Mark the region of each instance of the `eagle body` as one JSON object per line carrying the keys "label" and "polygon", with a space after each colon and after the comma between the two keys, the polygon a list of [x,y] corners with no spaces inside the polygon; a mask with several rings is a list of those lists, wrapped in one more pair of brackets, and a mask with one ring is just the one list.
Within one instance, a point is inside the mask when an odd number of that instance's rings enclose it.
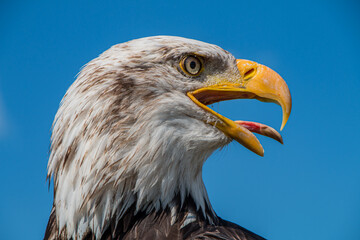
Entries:
{"label": "eagle body", "polygon": [[[185,204],[179,209],[180,205],[158,211],[153,211],[149,213],[143,212],[136,213],[135,206],[130,207],[119,222],[115,218],[110,220],[110,224],[102,234],[100,239],[122,239],[126,240],[139,239],[188,239],[234,239],[241,240],[246,239],[250,240],[265,239],[235,224],[222,219],[219,217],[214,218],[217,222],[210,222],[201,215],[203,214],[197,214],[196,206],[193,200],[186,199]],[[68,239],[65,233],[57,235],[56,215],[53,208],[45,235],[45,239]],[[96,236],[91,230],[82,235],[82,239],[96,239]]]}
{"label": "eagle body", "polygon": [[[207,94],[215,86],[235,85],[242,91],[247,88],[254,89],[244,81],[246,76],[239,67],[239,62],[228,52],[215,45],[178,37],[160,36],[139,39],[113,46],[85,66],[67,92],[62,100],[54,121],[51,140],[51,150],[48,166],[48,178],[54,180],[54,202],[44,239],[264,239],[239,226],[224,220],[217,216],[210,203],[202,178],[202,165],[213,151],[226,145],[234,139],[253,151],[259,151],[259,143],[254,142],[250,128],[244,123],[235,123],[214,113],[205,106],[211,102],[246,97],[250,93],[242,93],[241,97],[235,97],[226,89],[226,96],[216,93]],[[266,132],[274,138],[275,134]],[[223,85],[224,78],[228,82]],[[260,92],[255,95],[262,97]],[[204,89],[200,95],[199,90]]]}

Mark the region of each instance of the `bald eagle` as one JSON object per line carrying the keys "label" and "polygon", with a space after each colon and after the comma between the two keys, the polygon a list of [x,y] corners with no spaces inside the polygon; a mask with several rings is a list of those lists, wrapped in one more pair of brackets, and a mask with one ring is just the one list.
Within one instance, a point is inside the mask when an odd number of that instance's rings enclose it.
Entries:
{"label": "bald eagle", "polygon": [[44,239],[264,239],[259,236],[233,223],[224,220],[217,216],[210,203],[202,178],[202,167],[207,158],[216,150],[235,140],[256,154],[263,155],[263,149],[253,132],[267,136],[282,142],[280,134],[272,128],[259,123],[243,121],[233,121],[212,110],[208,105],[219,101],[235,99],[256,99],[281,105],[283,112],[282,129],[287,121],[291,110],[291,98],[289,90],[283,79],[271,69],[252,61],[235,59],[230,53],[215,45],[179,37],[158,36],[134,40],[113,46],[84,67],[63,98],[53,124],[48,170],[48,178],[54,182],[54,200]]}

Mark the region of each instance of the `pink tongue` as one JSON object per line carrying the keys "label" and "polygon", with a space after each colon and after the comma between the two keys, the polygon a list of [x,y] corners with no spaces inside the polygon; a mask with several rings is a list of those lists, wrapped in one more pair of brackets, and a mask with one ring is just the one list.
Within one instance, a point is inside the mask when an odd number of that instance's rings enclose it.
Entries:
{"label": "pink tongue", "polygon": [[281,136],[276,130],[271,127],[267,126],[267,125],[255,122],[245,121],[241,121],[239,120],[234,122],[244,127],[250,131],[256,133],[272,138],[281,143],[283,143],[282,137]]}

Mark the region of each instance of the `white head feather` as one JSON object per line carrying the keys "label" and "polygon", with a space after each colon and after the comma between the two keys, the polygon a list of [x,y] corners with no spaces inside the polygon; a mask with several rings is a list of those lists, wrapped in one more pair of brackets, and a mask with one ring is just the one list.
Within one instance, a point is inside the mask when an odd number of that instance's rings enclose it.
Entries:
{"label": "white head feather", "polygon": [[[192,52],[202,55],[216,57],[222,65],[218,67],[225,72],[233,71],[232,66],[235,61],[234,57],[217,46],[183,38],[163,36],[139,39],[114,46],[86,65],[67,92],[56,115],[53,127],[51,153],[48,165],[48,177],[53,177],[55,186],[54,203],[59,229],[66,232],[68,237],[79,238],[89,229],[99,237],[108,225],[108,220],[113,217],[120,219],[131,205],[136,204],[137,211],[151,211],[171,206],[173,198],[178,194],[183,202],[186,196],[192,196],[199,210],[205,214],[205,207],[212,209],[202,180],[202,165],[214,150],[227,144],[231,140],[216,128],[204,122],[208,120],[216,121],[212,115],[199,108],[186,96],[186,92],[202,87],[214,72],[205,72],[202,78],[193,79],[181,73],[178,68],[179,58]],[[222,74],[220,70],[213,70],[218,74]]]}

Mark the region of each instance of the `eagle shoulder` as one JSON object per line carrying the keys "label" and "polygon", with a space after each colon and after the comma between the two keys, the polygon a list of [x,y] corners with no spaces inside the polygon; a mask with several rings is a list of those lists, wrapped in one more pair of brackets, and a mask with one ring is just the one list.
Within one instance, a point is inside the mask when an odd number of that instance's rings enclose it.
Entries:
{"label": "eagle shoulder", "polygon": [[[197,211],[193,199],[187,199],[186,204],[182,206],[176,203],[172,209],[168,208],[160,211],[154,211],[150,213],[143,212],[135,213],[136,205],[132,206],[121,219],[117,220],[114,218],[110,220],[108,225],[101,237],[102,240],[131,240],[135,239],[144,240],[151,240],[155,239],[164,240],[193,240],[197,239],[208,240],[263,240],[265,239],[238,225],[220,218],[209,211],[205,214],[209,217],[205,218],[201,212]],[[58,228],[56,222],[56,214],[53,208],[48,224],[45,235],[45,240],[63,240],[67,239],[65,235],[58,232]],[[97,239],[94,233],[90,231],[83,235],[83,239]]]}

